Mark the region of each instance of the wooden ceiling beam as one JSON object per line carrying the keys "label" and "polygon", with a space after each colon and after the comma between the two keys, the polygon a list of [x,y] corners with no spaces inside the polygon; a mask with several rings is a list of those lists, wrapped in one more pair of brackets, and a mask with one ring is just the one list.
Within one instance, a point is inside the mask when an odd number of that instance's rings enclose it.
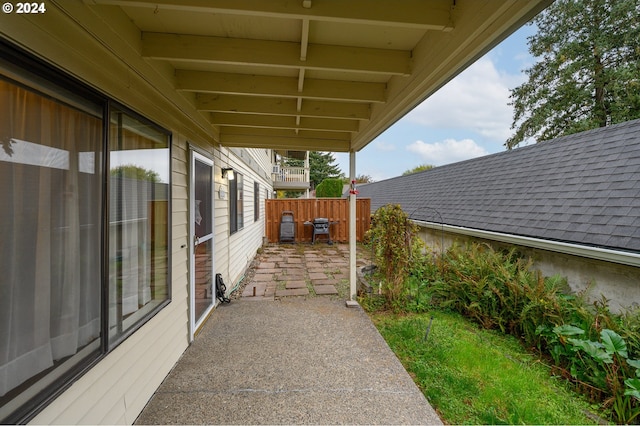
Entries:
{"label": "wooden ceiling beam", "polygon": [[254,129],[227,127],[220,127],[220,143],[225,146],[236,147],[246,147],[280,149],[303,151],[317,151],[348,152],[350,148],[350,133],[331,132],[303,131],[296,132],[292,130],[264,129]]}
{"label": "wooden ceiling beam", "polygon": [[176,70],[177,90],[210,93],[296,98],[344,101],[384,103],[385,99],[386,85],[381,83],[356,82],[337,80],[305,79],[304,91],[298,92],[298,78],[250,75],[244,74],[220,73],[200,71]]}
{"label": "wooden ceiling beam", "polygon": [[406,76],[410,74],[411,53],[407,51],[309,44],[304,53],[306,59],[301,59],[301,43],[276,41],[239,39],[157,33],[143,33],[142,57],[154,59],[188,61],[194,62],[278,67],[285,68],[303,68],[313,70],[322,70]]}
{"label": "wooden ceiling beam", "polygon": [[279,0],[218,0],[214,2],[207,0],[91,0],[97,4],[115,5],[129,7],[145,7],[160,11],[173,10],[209,13],[231,14],[302,20],[307,19],[317,21],[338,22],[350,24],[361,24],[432,30],[441,30],[448,31],[454,29],[450,11],[452,4],[451,0],[387,0],[326,0],[313,2],[311,8],[304,8],[301,1]]}
{"label": "wooden ceiling beam", "polygon": [[357,120],[334,119],[301,117],[298,124],[295,116],[281,116],[246,114],[224,113],[211,113],[211,123],[218,126],[241,127],[290,129],[328,131],[355,132],[359,130],[359,124]]}
{"label": "wooden ceiling beam", "polygon": [[370,115],[370,108],[368,103],[305,100],[302,104],[301,109],[297,110],[297,100],[289,98],[277,98],[207,94],[197,94],[196,101],[196,108],[201,111],[280,115],[329,118],[367,120]]}

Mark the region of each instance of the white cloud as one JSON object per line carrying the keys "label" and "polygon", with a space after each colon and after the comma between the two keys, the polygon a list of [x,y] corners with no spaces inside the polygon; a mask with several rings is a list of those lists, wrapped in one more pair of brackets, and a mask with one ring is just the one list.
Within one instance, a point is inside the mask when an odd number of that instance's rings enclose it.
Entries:
{"label": "white cloud", "polygon": [[490,58],[484,57],[473,64],[466,70],[409,113],[405,119],[428,127],[444,129],[468,129],[476,132],[493,142],[501,144],[511,135],[512,107],[508,106],[510,92],[509,88],[514,87],[522,82],[522,75],[511,75],[499,72]]}
{"label": "white cloud", "polygon": [[374,147],[379,151],[387,152],[394,151],[396,150],[396,146],[392,143],[387,143],[383,141],[377,141],[375,142],[374,143]]}
{"label": "white cloud", "polygon": [[446,164],[465,160],[489,154],[484,148],[478,145],[472,139],[465,139],[458,141],[451,139],[447,139],[440,142],[428,143],[419,140],[407,146],[407,150],[419,155],[425,164],[438,166]]}

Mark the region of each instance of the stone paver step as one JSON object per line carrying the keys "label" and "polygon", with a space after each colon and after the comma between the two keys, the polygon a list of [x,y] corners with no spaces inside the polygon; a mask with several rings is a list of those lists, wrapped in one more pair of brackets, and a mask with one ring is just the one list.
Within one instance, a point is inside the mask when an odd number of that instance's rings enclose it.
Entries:
{"label": "stone paver step", "polygon": [[306,288],[296,288],[294,289],[287,289],[281,290],[283,289],[276,290],[275,295],[275,297],[299,296],[309,295],[309,290]]}
{"label": "stone paver step", "polygon": [[287,290],[288,289],[305,288],[307,288],[307,286],[306,281],[302,280],[291,280],[293,281],[288,281],[285,286]]}
{"label": "stone paver step", "polygon": [[337,295],[338,293],[337,289],[332,285],[318,285],[314,286],[314,291],[315,291],[317,295]]}
{"label": "stone paver step", "polygon": [[325,277],[324,279],[314,280],[312,280],[312,284],[315,286],[320,285],[335,285],[337,284],[337,280],[328,278]]}
{"label": "stone paver step", "polygon": [[305,278],[305,274],[303,273],[287,273],[286,275],[282,274],[278,275],[278,280],[281,281],[297,281],[304,280]]}
{"label": "stone paver step", "polygon": [[327,275],[323,272],[310,272],[309,274],[309,278],[312,280],[314,280],[327,279]]}

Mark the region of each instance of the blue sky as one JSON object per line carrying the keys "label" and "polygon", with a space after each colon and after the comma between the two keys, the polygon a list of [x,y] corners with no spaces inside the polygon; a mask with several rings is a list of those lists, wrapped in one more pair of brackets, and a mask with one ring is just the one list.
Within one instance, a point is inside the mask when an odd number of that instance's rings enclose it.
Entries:
{"label": "blue sky", "polygon": [[[430,164],[438,166],[503,151],[506,139],[512,134],[511,127],[514,110],[508,105],[510,90],[527,80],[523,70],[531,66],[534,60],[527,50],[527,37],[535,32],[535,27],[527,24],[477,61],[356,154],[356,175],[370,175],[376,181],[400,175],[405,171],[421,164]],[[335,153],[336,162],[345,174],[349,175],[349,155],[345,153]]]}

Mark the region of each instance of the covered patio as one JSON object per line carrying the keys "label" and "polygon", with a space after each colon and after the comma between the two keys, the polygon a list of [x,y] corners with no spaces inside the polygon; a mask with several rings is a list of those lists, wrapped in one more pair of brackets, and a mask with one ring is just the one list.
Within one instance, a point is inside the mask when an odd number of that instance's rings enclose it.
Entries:
{"label": "covered patio", "polygon": [[[290,151],[317,151],[348,152],[350,156],[349,178],[354,182],[356,175],[356,153],[404,115],[547,6],[552,0],[519,1],[411,0],[349,0],[247,1],[93,0],[90,7],[60,5],[60,14],[78,15],[88,29],[108,16],[109,24],[123,37],[116,44],[78,53],[100,61],[100,49],[114,49],[134,71],[130,76],[132,88],[152,96],[142,98],[143,102],[157,102],[160,109],[168,103],[171,108],[189,116],[195,129],[215,145],[239,148],[261,148]],[[350,265],[356,265],[355,193],[350,196]],[[351,267],[351,294],[355,294],[356,277]],[[33,35],[49,30],[38,26]],[[53,26],[57,19],[49,19]]]}
{"label": "covered patio", "polygon": [[[270,244],[258,255],[241,288],[233,295],[230,303],[219,306],[136,420],[136,424],[441,424],[440,418],[362,309],[349,309],[343,304],[348,292],[348,245]],[[358,265],[368,264],[369,252],[363,247],[358,247]]]}
{"label": "covered patio", "polygon": [[[37,100],[22,109],[5,99],[5,151],[18,141],[56,149],[74,161],[58,166],[30,161],[5,162],[12,175],[34,177],[33,166],[42,174],[43,186],[51,169],[69,179],[67,184],[36,191],[4,179],[18,200],[41,206],[50,214],[65,211],[64,219],[55,230],[44,213],[37,227],[25,220],[23,230],[36,229],[48,238],[14,238],[23,249],[11,250],[31,263],[16,270],[33,272],[36,263],[48,271],[72,271],[80,264],[70,256],[60,260],[50,254],[87,254],[74,236],[72,250],[55,250],[52,236],[66,229],[95,231],[95,239],[82,237],[83,244],[90,248],[92,279],[59,279],[68,294],[74,286],[92,296],[91,332],[85,341],[71,339],[70,351],[48,356],[38,371],[26,374],[7,385],[8,395],[0,404],[0,420],[49,424],[131,424],[214,312],[213,282],[218,273],[234,285],[263,242],[265,200],[271,198],[274,187],[272,153],[318,151],[349,153],[351,182],[356,178],[356,154],[386,129],[550,4],[552,0],[184,0],[49,0],[33,13],[0,13],[0,74],[13,93],[29,92]],[[133,229],[120,239],[106,231],[124,209],[110,181],[119,155],[151,161],[167,187],[162,213],[151,216],[163,234],[154,253]],[[75,294],[64,298],[38,290],[40,285],[48,289],[54,281],[37,269],[30,279],[31,297],[6,298],[7,311],[19,315],[34,311],[47,321],[60,299],[70,302],[78,316],[88,305]],[[356,191],[353,187],[349,198],[348,295],[352,300],[356,292]],[[124,257],[144,270],[158,271],[148,285],[138,285],[120,264]],[[44,336],[43,349],[58,337],[47,324],[36,329],[11,331],[18,340]],[[12,121],[35,118],[42,105],[48,105],[46,118],[37,125],[17,126]],[[95,209],[95,218],[82,222],[81,198]],[[215,346],[234,358],[244,350],[230,343]],[[13,231],[22,206],[12,201],[15,211],[4,221]],[[86,121],[94,123],[89,150],[86,135],[67,130],[87,130]],[[23,356],[21,340],[15,341],[10,362]],[[141,256],[122,255],[122,241],[131,241],[130,252]],[[22,279],[13,279],[2,288],[25,287]],[[125,275],[131,278],[125,295],[119,282]],[[68,309],[54,310],[54,319],[62,321]],[[269,332],[286,344],[275,323]],[[2,325],[29,325],[31,321],[10,320]],[[79,115],[83,120],[70,127],[68,117]],[[57,208],[51,200],[63,200],[70,208]],[[28,253],[37,252],[47,258],[42,263]],[[34,136],[23,133],[35,127],[43,130]],[[266,309],[255,311],[265,319],[272,313]],[[345,381],[327,390],[348,389]],[[91,178],[93,187],[73,182]],[[345,343],[359,335],[342,334]],[[93,167],[84,167],[84,159],[91,158]],[[337,319],[357,313],[335,313]],[[211,392],[199,395],[211,403]],[[379,395],[395,395],[392,387]],[[136,143],[123,144],[126,134]],[[236,318],[223,317],[230,327]],[[64,129],[69,138],[57,136]]]}
{"label": "covered patio", "polygon": [[[351,181],[356,177],[356,153],[408,112],[546,7],[552,0],[519,1],[433,0],[349,0],[299,0],[295,1],[229,0],[206,1],[202,0],[93,0],[85,2],[51,2],[45,15],[0,16],[4,36],[50,62],[67,64],[68,71],[155,119],[167,115],[184,116],[190,124],[174,119],[175,129],[194,139],[204,138],[212,147],[261,148],[285,151],[316,151],[349,152]],[[355,266],[355,194],[350,196],[350,263]],[[101,74],[89,73],[83,63],[101,63]],[[355,275],[351,274],[351,292],[355,294]],[[69,19],[79,25],[68,26]]]}

